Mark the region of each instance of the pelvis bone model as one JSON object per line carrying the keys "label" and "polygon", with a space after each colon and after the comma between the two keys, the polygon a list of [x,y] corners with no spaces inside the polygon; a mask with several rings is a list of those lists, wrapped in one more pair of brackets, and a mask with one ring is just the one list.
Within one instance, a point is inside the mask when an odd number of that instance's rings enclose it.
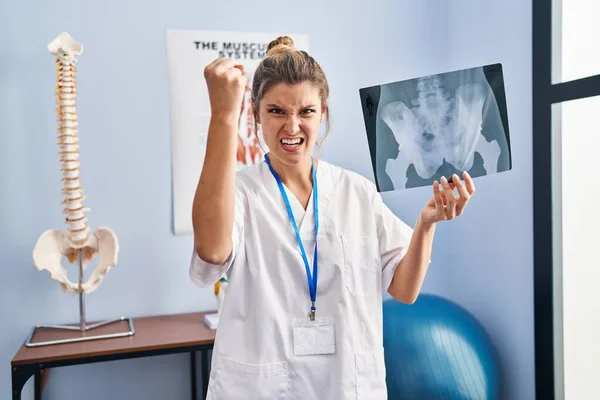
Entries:
{"label": "pelvis bone model", "polygon": [[[57,77],[56,95],[58,120],[58,143],[60,147],[59,155],[61,164],[64,200],[63,212],[66,216],[67,231],[63,232],[59,230],[46,230],[39,238],[33,251],[33,260],[35,268],[40,271],[47,271],[51,278],[59,282],[63,291],[68,294],[91,293],[99,287],[104,277],[117,262],[119,247],[117,238],[113,231],[106,227],[97,228],[91,233],[85,213],[90,210],[82,205],[85,198],[80,182],[80,172],[78,126],[76,107],[76,57],[82,53],[84,47],[73,40],[69,34],[62,33],[48,45],[48,50],[56,57]],[[98,257],[96,267],[89,278],[81,284],[70,281],[66,270],[62,264],[63,256],[71,263],[76,262],[84,269],[94,257]]]}

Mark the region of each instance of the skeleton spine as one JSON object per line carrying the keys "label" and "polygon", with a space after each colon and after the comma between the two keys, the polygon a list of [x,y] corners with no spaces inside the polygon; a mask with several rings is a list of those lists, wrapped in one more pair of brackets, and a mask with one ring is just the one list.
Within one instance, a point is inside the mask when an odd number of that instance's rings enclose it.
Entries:
{"label": "skeleton spine", "polygon": [[80,173],[78,123],[76,109],[76,75],[75,58],[60,56],[56,59],[57,75],[56,97],[57,101],[58,129],[59,158],[62,165],[62,176],[63,188],[62,192],[65,196],[62,202],[65,207],[62,212],[66,215],[66,222],[68,226],[67,236],[74,247],[84,244],[89,234],[89,228],[87,218],[84,213],[88,211],[83,204],[83,190],[80,185]]}

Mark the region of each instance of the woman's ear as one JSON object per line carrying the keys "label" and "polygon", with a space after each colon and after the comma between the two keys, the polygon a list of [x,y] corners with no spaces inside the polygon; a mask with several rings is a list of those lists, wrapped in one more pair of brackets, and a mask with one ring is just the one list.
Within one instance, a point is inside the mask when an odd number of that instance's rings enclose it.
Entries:
{"label": "woman's ear", "polygon": [[328,108],[326,107],[322,107],[321,119],[320,122],[322,123],[325,117],[328,112]]}

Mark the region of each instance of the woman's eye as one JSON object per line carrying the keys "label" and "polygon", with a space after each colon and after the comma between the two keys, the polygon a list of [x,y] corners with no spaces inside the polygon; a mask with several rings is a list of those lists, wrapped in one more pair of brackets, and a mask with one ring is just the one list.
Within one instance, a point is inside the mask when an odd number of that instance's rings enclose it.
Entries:
{"label": "woman's eye", "polygon": [[[268,111],[269,113],[278,114],[284,114],[284,111],[280,109],[269,109]],[[305,109],[300,112],[300,114],[306,115],[304,114],[310,114],[315,112],[315,110],[311,109]]]}

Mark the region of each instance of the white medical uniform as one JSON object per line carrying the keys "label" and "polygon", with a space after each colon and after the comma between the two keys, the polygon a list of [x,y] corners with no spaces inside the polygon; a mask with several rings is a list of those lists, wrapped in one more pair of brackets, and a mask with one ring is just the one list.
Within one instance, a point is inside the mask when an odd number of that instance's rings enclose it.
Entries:
{"label": "white medical uniform", "polygon": [[[200,287],[209,286],[226,273],[230,281],[221,312],[212,359],[208,400],[277,400],[282,399],[317,400],[387,400],[382,333],[382,295],[388,288],[397,265],[406,253],[413,230],[392,213],[382,200],[374,185],[363,176],[319,160],[317,169],[319,225],[318,234],[318,283],[316,303],[316,317],[333,321],[334,354],[298,355],[295,349],[295,321],[309,319],[310,301],[305,264],[278,185],[265,161],[237,172],[232,254],[223,265],[214,265],[201,260],[194,251],[190,267],[190,278]],[[291,192],[285,188],[312,271],[314,248],[314,218],[312,194],[306,211]]]}

